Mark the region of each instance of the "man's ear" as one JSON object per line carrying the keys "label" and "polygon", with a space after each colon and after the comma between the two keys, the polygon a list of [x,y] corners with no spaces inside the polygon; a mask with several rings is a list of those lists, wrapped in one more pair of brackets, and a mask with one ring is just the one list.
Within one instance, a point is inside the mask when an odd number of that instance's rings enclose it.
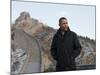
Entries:
{"label": "man's ear", "polygon": [[59,25],[60,27],[60,24]]}

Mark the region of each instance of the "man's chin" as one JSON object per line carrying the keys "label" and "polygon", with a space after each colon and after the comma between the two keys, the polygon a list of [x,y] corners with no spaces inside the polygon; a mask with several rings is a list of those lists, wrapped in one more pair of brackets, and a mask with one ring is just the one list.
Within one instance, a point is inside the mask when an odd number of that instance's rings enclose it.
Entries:
{"label": "man's chin", "polygon": [[68,28],[69,27],[65,28],[60,28],[62,31],[66,31]]}

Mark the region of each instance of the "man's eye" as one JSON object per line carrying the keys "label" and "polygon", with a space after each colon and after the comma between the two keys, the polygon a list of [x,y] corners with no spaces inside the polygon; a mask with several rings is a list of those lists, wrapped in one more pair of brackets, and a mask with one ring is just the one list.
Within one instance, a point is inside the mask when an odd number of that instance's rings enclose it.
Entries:
{"label": "man's eye", "polygon": [[68,24],[66,23],[68,22],[64,23],[62,24]]}

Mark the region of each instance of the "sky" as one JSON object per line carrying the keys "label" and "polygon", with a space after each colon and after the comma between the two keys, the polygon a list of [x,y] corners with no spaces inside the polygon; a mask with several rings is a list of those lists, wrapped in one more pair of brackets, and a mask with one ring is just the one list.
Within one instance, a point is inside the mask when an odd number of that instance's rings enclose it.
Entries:
{"label": "sky", "polygon": [[67,18],[68,19],[68,23],[71,30],[75,32],[79,35],[83,36],[87,37],[86,36],[92,39],[95,39],[95,27],[96,27],[95,23],[96,25],[95,20],[95,6],[91,5],[92,6],[88,5],[79,5],[65,4],[49,3],[45,3],[41,2],[43,3],[35,2],[28,2],[16,1],[12,1],[12,8],[11,6],[12,12],[12,16],[11,14],[12,19],[12,23],[14,23],[14,22],[18,17],[19,15],[20,17],[20,13],[24,11],[29,12],[30,16],[33,18],[37,19],[41,22],[42,22],[47,25],[56,29],[60,28],[59,27],[58,22],[59,18],[63,16]]}

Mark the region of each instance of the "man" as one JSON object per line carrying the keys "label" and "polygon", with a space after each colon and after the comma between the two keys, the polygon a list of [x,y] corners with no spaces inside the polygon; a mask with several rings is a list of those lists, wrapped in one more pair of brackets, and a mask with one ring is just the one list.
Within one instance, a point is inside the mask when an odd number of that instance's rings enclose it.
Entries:
{"label": "man", "polygon": [[57,64],[56,62],[56,71],[67,71],[76,70],[75,59],[80,53],[81,51],[81,46],[79,42],[78,38],[75,32],[71,31],[68,25],[68,21],[65,17],[61,17],[59,20],[59,25],[60,27],[54,36],[53,39],[51,47],[51,53],[52,57],[56,60]]}

